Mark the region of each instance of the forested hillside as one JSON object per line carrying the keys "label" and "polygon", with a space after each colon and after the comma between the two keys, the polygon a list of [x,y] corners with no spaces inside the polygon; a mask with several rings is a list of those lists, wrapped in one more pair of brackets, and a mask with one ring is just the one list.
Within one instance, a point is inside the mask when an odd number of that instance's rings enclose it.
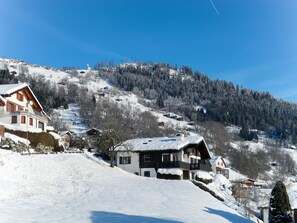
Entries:
{"label": "forested hillside", "polygon": [[[76,115],[87,128],[95,128],[103,130],[114,129],[121,140],[146,137],[172,136],[181,131],[186,134],[190,131],[200,134],[205,138],[212,151],[215,155],[222,155],[230,161],[230,166],[244,174],[255,178],[259,177],[271,180],[270,172],[273,168],[275,177],[283,176],[288,173],[295,176],[295,164],[291,156],[283,151],[281,142],[285,148],[292,142],[296,143],[296,105],[274,98],[268,93],[262,93],[246,89],[225,81],[212,80],[202,73],[194,72],[188,67],[184,66],[180,68],[165,64],[139,63],[104,66],[96,66],[96,70],[76,70],[76,68],[69,68],[57,71],[52,68],[35,68],[31,65],[18,64],[18,69],[6,69],[17,67],[13,62],[0,71],[1,84],[27,82],[51,118],[50,124],[58,131],[69,130],[55,109],[67,108],[69,103],[75,103],[80,108]],[[260,137],[259,143],[264,147],[259,150],[251,148],[238,137],[239,130],[229,134],[226,127],[231,124],[243,127],[240,132],[241,137],[248,140],[267,135],[277,140],[265,141]],[[183,117],[187,126],[180,127],[177,123],[159,125],[170,111]],[[123,95],[135,98],[132,100],[123,99]],[[96,147],[99,141],[95,140],[92,146]],[[270,163],[278,166],[274,169]],[[178,120],[169,118],[171,122]],[[74,118],[71,122],[76,125]],[[249,129],[263,130],[263,132],[258,131]],[[131,91],[135,94],[126,94]]]}
{"label": "forested hillside", "polygon": [[[135,63],[121,65],[115,68],[109,68],[97,66],[101,76],[109,79],[114,85],[127,91],[131,91],[153,101],[153,105],[160,109],[165,109],[170,112],[174,112],[186,116],[189,120],[199,122],[209,120],[218,121],[225,124],[232,124],[243,127],[243,130],[252,129],[262,130],[271,137],[296,143],[297,117],[297,105],[275,98],[270,94],[266,92],[259,92],[247,89],[222,80],[212,80],[205,75],[199,72],[193,72],[191,68],[184,66],[180,68],[161,63]],[[242,134],[242,136],[248,137],[248,135]]]}

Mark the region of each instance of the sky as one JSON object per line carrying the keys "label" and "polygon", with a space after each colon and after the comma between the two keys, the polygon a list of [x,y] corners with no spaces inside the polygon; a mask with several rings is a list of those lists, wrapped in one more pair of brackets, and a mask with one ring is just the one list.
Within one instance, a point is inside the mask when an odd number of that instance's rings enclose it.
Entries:
{"label": "sky", "polygon": [[213,79],[226,80],[247,88],[264,92],[270,92],[273,96],[297,103],[297,25],[297,0],[148,0],[42,0],[1,0],[0,25],[1,29],[0,40],[0,57],[20,59],[30,63],[57,67],[70,66],[75,66],[83,68],[88,64],[93,66],[100,61],[113,61],[117,63],[130,61],[151,62],[163,62],[179,66],[186,65],[209,76]]}

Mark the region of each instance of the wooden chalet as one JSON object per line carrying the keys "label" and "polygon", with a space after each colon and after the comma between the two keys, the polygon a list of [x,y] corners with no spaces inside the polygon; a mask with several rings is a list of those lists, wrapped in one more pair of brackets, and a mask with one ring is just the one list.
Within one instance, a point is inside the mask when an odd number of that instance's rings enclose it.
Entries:
{"label": "wooden chalet", "polygon": [[154,177],[168,179],[195,179],[195,177],[197,170],[211,171],[211,166],[209,161],[211,157],[207,146],[202,136],[191,136],[187,137],[179,136],[180,137],[166,138],[146,138],[129,140],[123,143],[123,146],[117,148],[117,166],[129,172],[148,177]]}

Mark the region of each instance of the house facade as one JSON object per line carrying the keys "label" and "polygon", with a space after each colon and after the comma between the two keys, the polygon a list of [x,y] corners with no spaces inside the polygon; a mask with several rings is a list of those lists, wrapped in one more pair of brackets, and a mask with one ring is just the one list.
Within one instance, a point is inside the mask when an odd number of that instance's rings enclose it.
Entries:
{"label": "house facade", "polygon": [[16,84],[0,85],[0,121],[3,125],[7,124],[16,128],[20,130],[33,131],[46,131],[49,118],[43,110],[43,108],[30,88],[25,82],[20,84]]}
{"label": "house facade", "polygon": [[225,161],[222,156],[213,156],[210,161],[211,162],[212,170],[215,174],[220,174],[224,175],[228,180],[229,178],[229,168],[227,168]]}
{"label": "house facade", "polygon": [[148,177],[154,177],[166,179],[194,179],[198,170],[211,171],[210,158],[210,154],[207,146],[202,136],[193,136],[185,137],[179,136],[181,137],[165,138],[151,138],[135,139],[124,142],[124,146],[118,147],[116,159],[117,166],[129,172]]}

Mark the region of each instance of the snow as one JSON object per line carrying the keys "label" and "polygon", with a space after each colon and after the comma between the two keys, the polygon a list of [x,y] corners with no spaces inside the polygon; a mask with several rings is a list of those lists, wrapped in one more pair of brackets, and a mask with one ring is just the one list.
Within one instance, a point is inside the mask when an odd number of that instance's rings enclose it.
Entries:
{"label": "snow", "polygon": [[93,161],[83,154],[60,154],[23,156],[19,154],[4,150],[0,150],[0,174],[1,178],[0,191],[0,218],[2,223],[35,222],[51,223],[68,222],[86,222],[123,223],[128,222],[173,223],[217,222],[224,223],[236,222],[245,223],[251,222],[213,197],[208,193],[201,190],[189,181],[165,180],[141,177],[128,173],[118,168],[111,168]]}
{"label": "snow", "polygon": [[61,139],[61,136],[58,134],[54,132],[49,132],[49,134],[53,136],[55,140],[57,140]]}
{"label": "snow", "polygon": [[221,161],[222,157],[220,156],[212,156],[210,160],[211,165],[214,166],[212,165],[217,165],[218,162]]}
{"label": "snow", "polygon": [[50,126],[47,126],[47,131],[54,131],[55,130],[54,127]]}
{"label": "snow", "polygon": [[8,95],[13,93],[19,90],[28,86],[26,83],[22,83],[20,84],[10,84],[0,85],[0,95]]}
{"label": "snow", "polygon": [[183,173],[183,171],[182,170],[178,168],[174,168],[168,169],[159,168],[158,171],[158,173],[163,174],[168,174],[181,176]]}
{"label": "snow", "polygon": [[23,143],[26,145],[30,145],[30,141],[24,138],[20,137],[17,136],[6,132],[4,133],[4,137],[8,138],[12,140],[16,143],[22,142]]}
{"label": "snow", "polygon": [[230,188],[232,185],[230,181],[224,176],[221,174],[217,174],[214,176],[214,180],[213,181],[215,184],[216,185],[220,187],[226,188]]}
{"label": "snow", "polygon": [[117,148],[117,150],[122,150],[142,151],[166,150],[170,150],[173,149],[178,150],[189,144],[197,144],[204,140],[202,136],[195,135],[197,136],[180,137],[176,137],[170,138],[166,137],[148,138],[135,139],[129,140],[123,143],[123,146]]}
{"label": "snow", "polygon": [[2,122],[0,122],[0,126],[1,125],[10,130],[17,131],[30,132],[34,133],[38,133],[42,132],[42,129],[38,128],[27,127],[23,126],[19,126],[11,124],[7,124]]}
{"label": "snow", "polygon": [[[164,117],[162,112],[158,111],[152,111],[152,109],[143,105],[138,102],[139,98],[135,94],[131,93],[124,92],[117,89],[111,85],[106,81],[97,76],[92,79],[84,77],[86,75],[79,75],[78,78],[66,72],[53,68],[49,67],[45,67],[37,65],[27,64],[23,61],[11,59],[6,59],[0,58],[0,65],[7,64],[10,72],[15,71],[18,76],[20,66],[22,65],[27,67],[30,75],[37,77],[42,76],[51,81],[51,83],[57,84],[61,82],[66,79],[70,82],[75,84],[79,86],[83,85],[83,86],[88,88],[92,93],[104,92],[107,98],[112,101],[131,110],[131,112],[136,111],[143,112],[148,111],[156,117],[157,117],[159,122],[164,122],[166,127],[172,127],[178,129],[189,129],[194,128],[194,126],[188,125],[188,121],[179,121],[175,119],[167,117]],[[78,134],[82,133],[85,129],[84,125],[74,126],[72,122],[69,124],[70,130]],[[128,66],[137,67],[137,63],[125,63],[118,66],[124,67]],[[116,99],[120,99],[120,101],[116,101]],[[86,71],[89,72],[95,72],[93,71]]]}
{"label": "snow", "polygon": [[230,169],[229,170],[229,180],[232,181],[237,181],[245,179],[249,178],[248,177],[234,170]]}
{"label": "snow", "polygon": [[68,105],[68,109],[60,109],[54,110],[60,115],[60,119],[67,125],[67,129],[77,134],[81,134],[86,132],[87,128],[86,125],[83,124],[80,117],[78,116],[80,108],[79,107],[77,104],[72,103]]}
{"label": "snow", "polygon": [[229,134],[230,133],[237,134],[237,136],[240,132],[241,128],[237,126],[231,125],[232,126],[227,126],[226,128]]}
{"label": "snow", "polygon": [[213,178],[210,174],[210,173],[205,171],[199,170],[196,171],[196,176],[199,178],[208,180],[212,180]]}

